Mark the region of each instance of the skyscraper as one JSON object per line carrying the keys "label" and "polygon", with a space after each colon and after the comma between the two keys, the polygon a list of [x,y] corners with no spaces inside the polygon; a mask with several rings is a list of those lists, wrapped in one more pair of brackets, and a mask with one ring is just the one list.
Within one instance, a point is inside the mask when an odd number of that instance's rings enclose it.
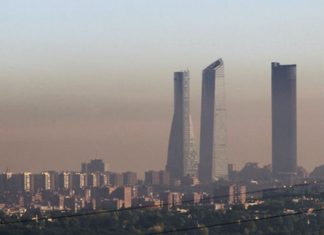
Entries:
{"label": "skyscraper", "polygon": [[282,179],[291,179],[296,173],[297,162],[296,129],[296,65],[281,65],[278,63],[272,63],[272,167],[273,175]]}
{"label": "skyscraper", "polygon": [[225,88],[224,65],[222,59],[218,59],[203,70],[202,77],[202,90],[201,113],[200,149],[199,177],[201,182],[207,183],[222,178],[227,178],[228,174],[228,170],[226,152],[226,115],[225,92]]}
{"label": "skyscraper", "polygon": [[170,172],[171,177],[174,179],[178,179],[183,176],[190,175],[197,176],[198,165],[198,161],[197,152],[194,139],[193,130],[190,113],[189,76],[189,71],[182,71],[180,72],[174,72],[174,112],[171,129],[169,141],[167,164],[166,165],[166,170]]}

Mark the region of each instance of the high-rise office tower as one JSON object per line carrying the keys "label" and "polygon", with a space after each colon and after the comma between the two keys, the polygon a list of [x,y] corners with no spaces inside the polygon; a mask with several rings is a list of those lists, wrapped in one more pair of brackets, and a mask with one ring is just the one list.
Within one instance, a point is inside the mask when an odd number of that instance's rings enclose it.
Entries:
{"label": "high-rise office tower", "polygon": [[171,178],[178,179],[184,176],[189,175],[193,176],[197,175],[198,165],[198,159],[193,132],[193,130],[190,113],[189,90],[189,71],[183,71],[179,72],[174,72],[174,112],[171,129],[169,141],[167,164],[166,165],[166,170],[170,172]]}
{"label": "high-rise office tower", "polygon": [[201,113],[200,147],[199,176],[201,182],[206,183],[223,178],[228,178],[228,165],[226,153],[226,113],[225,90],[224,64],[222,59],[218,59],[203,70],[202,77],[202,90]]}
{"label": "high-rise office tower", "polygon": [[272,167],[273,175],[282,179],[291,179],[296,173],[297,162],[296,129],[296,65],[281,65],[278,63],[272,63]]}
{"label": "high-rise office tower", "polygon": [[82,163],[81,166],[81,170],[84,174],[86,172],[88,173],[99,172],[103,172],[107,171],[108,165],[101,159],[93,159],[88,163]]}

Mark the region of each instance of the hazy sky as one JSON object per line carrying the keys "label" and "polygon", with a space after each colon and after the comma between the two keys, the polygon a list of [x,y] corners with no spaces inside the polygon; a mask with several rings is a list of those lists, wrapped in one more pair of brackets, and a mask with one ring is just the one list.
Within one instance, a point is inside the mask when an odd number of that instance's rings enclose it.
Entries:
{"label": "hazy sky", "polygon": [[279,1],[241,0],[209,1],[185,0],[124,0],[119,1],[97,0],[28,0],[3,0],[0,4],[0,169],[39,171],[49,169],[80,169],[79,163],[98,156],[108,161],[113,171],[131,170],[142,172],[146,169],[160,169],[165,167],[168,140],[173,110],[173,71],[189,68],[191,75],[191,104],[197,142],[199,135],[201,70],[218,57],[223,57],[227,84],[228,132],[228,151],[229,161],[240,166],[248,161],[257,161],[263,164],[271,163],[271,149],[270,62],[275,61],[297,65],[298,77],[298,163],[310,170],[316,165],[324,164],[324,6],[323,0],[301,1],[293,0]]}

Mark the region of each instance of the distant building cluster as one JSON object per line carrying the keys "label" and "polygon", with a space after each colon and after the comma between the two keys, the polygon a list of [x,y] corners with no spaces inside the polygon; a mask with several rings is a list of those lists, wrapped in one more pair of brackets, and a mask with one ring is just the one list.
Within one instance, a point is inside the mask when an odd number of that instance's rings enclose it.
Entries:
{"label": "distant building cluster", "polygon": [[[174,112],[169,141],[168,155],[166,169],[170,173],[172,180],[178,180],[186,176],[197,176],[201,183],[210,183],[219,180],[226,180],[229,176],[226,152],[227,145],[226,140],[226,112],[224,64],[222,59],[218,59],[203,70],[202,75],[200,142],[199,155],[197,153],[190,114],[189,75],[189,71],[177,72],[174,73]],[[271,84],[272,112],[272,177],[292,183],[296,177],[297,173],[297,153],[296,112],[296,65],[280,65],[280,63],[275,62],[271,64],[272,74]]]}
{"label": "distant building cluster", "polygon": [[100,159],[95,159],[87,163],[81,163],[81,172],[67,171],[60,172],[52,171],[46,171],[39,173],[24,172],[20,173],[5,172],[0,174],[0,191],[1,195],[0,204],[0,209],[7,209],[24,208],[25,210],[33,208],[38,208],[44,210],[61,210],[65,209],[72,210],[79,210],[83,208],[92,208],[100,207],[105,204],[110,205],[116,204],[117,207],[127,206],[128,208],[131,204],[131,186],[138,185],[137,173],[128,171],[129,172],[118,173],[110,172],[105,162]]}
{"label": "distant building cluster", "polygon": [[178,206],[187,201],[192,201],[198,203],[209,195],[216,195],[229,192],[229,195],[227,199],[220,201],[215,200],[215,203],[227,203],[232,204],[245,202],[242,189],[232,185],[224,185],[220,188],[208,193],[194,188],[200,184],[198,178],[194,176],[187,176],[178,181],[172,183],[170,173],[164,170],[156,171],[152,170],[145,172],[144,180],[138,180],[136,173],[128,171],[121,173],[108,172],[104,161],[95,158],[88,163],[81,163],[81,172],[63,171],[65,172],[47,171],[39,173],[29,173],[31,172],[18,173],[4,172],[0,174],[0,210],[10,215],[16,214],[21,216],[29,210],[38,210],[42,213],[46,214],[52,211],[69,211],[76,212],[82,210],[115,209],[126,208],[137,206],[151,206],[155,208],[170,208]]}
{"label": "distant building cluster", "polygon": [[[0,174],[0,210],[9,215],[22,216],[30,211],[36,210],[45,216],[53,211],[65,211],[76,212],[84,210],[98,210],[137,207],[167,208],[168,209],[182,207],[188,205],[201,205],[208,206],[216,210],[226,210],[235,205],[249,206],[249,201],[259,199],[266,195],[261,191],[267,188],[276,188],[285,184],[272,179],[271,166],[259,167],[257,163],[248,163],[240,170],[235,169],[234,165],[228,164],[228,179],[216,181],[208,184],[201,184],[197,176],[185,176],[178,180],[172,180],[171,174],[164,170],[150,170],[145,172],[144,179],[138,179],[137,173],[128,171],[120,173],[108,171],[105,162],[99,159],[93,159],[89,163],[81,164],[81,172],[69,171],[58,172],[54,171],[46,171],[39,173],[24,172],[20,173],[4,172]],[[298,182],[311,181],[316,178],[310,178],[305,170],[298,166],[296,175]],[[320,171],[324,172],[323,167],[315,169],[312,175],[317,176]],[[261,189],[259,193],[253,195],[247,192]]]}

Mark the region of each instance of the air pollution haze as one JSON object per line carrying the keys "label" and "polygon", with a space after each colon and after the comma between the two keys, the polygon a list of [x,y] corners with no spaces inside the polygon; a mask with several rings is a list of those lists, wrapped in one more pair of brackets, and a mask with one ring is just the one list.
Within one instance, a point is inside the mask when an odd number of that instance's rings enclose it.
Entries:
{"label": "air pollution haze", "polygon": [[78,170],[81,162],[97,157],[104,159],[114,171],[132,170],[141,174],[148,169],[163,169],[166,165],[168,142],[173,110],[173,72],[190,69],[191,112],[196,140],[199,141],[202,71],[210,62],[222,57],[225,65],[228,140],[227,153],[230,162],[240,167],[247,162],[271,163],[271,62],[278,61],[285,64],[297,64],[297,162],[308,170],[324,163],[324,78],[324,6],[322,1],[271,1],[219,1],[127,1],[23,1],[14,0],[1,2],[0,15],[0,167],[2,171],[8,168],[13,171]]}

